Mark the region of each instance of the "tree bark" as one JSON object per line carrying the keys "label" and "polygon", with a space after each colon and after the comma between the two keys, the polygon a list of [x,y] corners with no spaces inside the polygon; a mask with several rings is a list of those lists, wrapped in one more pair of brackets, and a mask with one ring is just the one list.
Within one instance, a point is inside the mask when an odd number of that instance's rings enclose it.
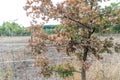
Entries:
{"label": "tree bark", "polygon": [[[87,59],[88,51],[89,50],[89,46],[84,46],[84,50],[83,61],[84,63]],[[86,70],[82,64],[82,66],[81,79],[84,80],[86,80]],[[92,31],[89,31],[88,38],[89,40],[91,36],[94,32],[95,30],[95,26]],[[89,44],[90,44],[90,42],[86,43]]]}
{"label": "tree bark", "polygon": [[86,80],[86,71],[82,66],[82,70],[81,75],[82,80]]}
{"label": "tree bark", "polygon": [[[82,80],[86,80],[86,70],[82,64],[82,68],[81,77]],[[84,48],[84,52],[83,61],[85,62],[87,59],[88,47],[89,46],[85,46]]]}

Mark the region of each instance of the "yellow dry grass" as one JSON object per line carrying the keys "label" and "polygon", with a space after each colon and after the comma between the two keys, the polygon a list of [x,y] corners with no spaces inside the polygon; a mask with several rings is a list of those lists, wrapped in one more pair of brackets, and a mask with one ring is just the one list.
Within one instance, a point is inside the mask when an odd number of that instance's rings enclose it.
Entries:
{"label": "yellow dry grass", "polygon": [[[87,71],[87,80],[120,80],[120,63],[119,62],[113,63],[109,62],[109,63],[97,61],[93,62],[91,66]],[[81,80],[81,74],[79,73],[74,73],[74,76],[63,79],[64,80]],[[81,67],[77,65],[79,64],[77,64],[73,65],[77,67],[77,69]],[[119,58],[120,60],[120,55]]]}
{"label": "yellow dry grass", "polygon": [[[105,54],[104,57],[104,59],[100,61],[97,61],[97,60],[93,62],[91,66],[87,71],[87,80],[120,80],[120,54],[116,54],[116,53],[111,55],[109,54],[110,55]],[[15,42],[19,43],[20,42],[27,42],[30,37],[11,37],[7,38],[9,37],[5,37],[1,38],[0,36],[0,42],[2,43],[7,42],[11,42],[11,43]],[[65,80],[81,80],[81,74],[79,73],[75,73],[74,76],[64,79]],[[77,69],[79,69],[81,65],[81,64],[75,61],[72,62],[74,66],[76,66]],[[114,41],[120,43],[120,36],[113,36],[114,40],[115,39]]]}
{"label": "yellow dry grass", "polygon": [[[106,54],[103,54],[104,59],[99,61],[97,60],[93,61],[92,65],[90,67],[87,71],[87,80],[120,80],[120,54],[118,53],[108,54],[104,53]],[[81,74],[79,73],[74,73],[74,76],[64,79],[62,80],[81,80]],[[120,43],[120,35],[116,36],[112,36],[114,40],[114,42]],[[76,66],[77,69],[81,68],[80,67],[79,63],[75,61],[72,62],[74,66]],[[104,37],[100,37],[103,38],[109,37],[111,36],[106,36]]]}

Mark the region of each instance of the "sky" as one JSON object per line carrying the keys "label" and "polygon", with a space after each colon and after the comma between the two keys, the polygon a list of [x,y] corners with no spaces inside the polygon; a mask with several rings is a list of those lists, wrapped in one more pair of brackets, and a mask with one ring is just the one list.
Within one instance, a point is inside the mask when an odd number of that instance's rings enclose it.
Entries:
{"label": "sky", "polygon": [[[0,0],[0,26],[3,22],[7,21],[14,22],[14,21],[20,25],[23,26],[28,27],[26,26],[30,26],[30,18],[27,17],[26,14],[25,10],[23,8],[24,4],[25,6],[26,0]],[[100,5],[104,6],[105,5],[109,5],[111,2],[120,1],[120,0],[112,0],[107,3],[104,2]],[[57,24],[60,22],[54,21],[51,20],[49,23],[46,24]],[[60,2],[62,0],[53,0],[54,3]]]}

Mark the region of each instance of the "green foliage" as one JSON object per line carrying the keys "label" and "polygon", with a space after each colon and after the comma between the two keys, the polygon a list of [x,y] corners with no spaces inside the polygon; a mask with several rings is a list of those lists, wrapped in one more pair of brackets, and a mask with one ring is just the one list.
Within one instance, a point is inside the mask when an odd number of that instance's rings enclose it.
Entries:
{"label": "green foliage", "polygon": [[55,34],[55,30],[53,29],[58,25],[44,25],[43,29],[45,33],[50,34]]}
{"label": "green foliage", "polygon": [[55,28],[56,28],[60,31],[61,31],[63,27],[60,25],[44,25],[43,29],[45,33],[50,34],[55,34],[56,32],[55,33]]}
{"label": "green foliage", "polygon": [[111,27],[111,33],[120,33],[120,25],[116,25],[116,26]]}
{"label": "green foliage", "polygon": [[[116,12],[116,9],[119,10],[118,12],[120,12],[120,8],[119,9],[120,5],[120,2],[116,3],[113,3],[109,6],[105,7],[105,9],[108,13],[112,13],[111,17],[112,16],[117,16],[117,14],[120,14]],[[117,19],[118,22],[117,25],[113,26],[112,25],[108,23],[108,25],[106,25],[109,29],[109,33],[120,33],[120,23],[119,25],[120,19]]]}
{"label": "green foliage", "polygon": [[53,29],[58,25],[44,25],[43,29]]}
{"label": "green foliage", "polygon": [[55,31],[52,29],[44,29],[44,32],[48,34],[55,34]]}
{"label": "green foliage", "polygon": [[19,24],[18,26],[18,24],[14,22],[10,23],[11,22],[4,22],[0,27],[0,36],[25,36],[30,35],[29,31],[28,33],[27,30],[24,26],[22,27],[21,28]]}
{"label": "green foliage", "polygon": [[66,77],[73,76],[73,72],[75,72],[75,70],[73,66],[69,66],[71,65],[68,63],[66,64],[63,66],[64,65],[59,65],[57,69],[57,71],[60,76],[61,77],[65,78]]}
{"label": "green foliage", "polygon": [[57,25],[57,28],[60,32],[63,28],[63,26],[61,25]]}
{"label": "green foliage", "polygon": [[105,18],[101,17],[104,15],[106,16],[107,13],[108,15],[108,16],[112,16],[117,18],[118,16],[117,15],[119,14],[120,10],[120,2],[116,3],[111,3],[111,5],[109,6],[105,6],[105,8],[102,8],[100,11],[100,18],[102,22],[103,23],[107,23],[105,24],[101,24],[99,27],[97,24],[98,27],[95,32],[100,34],[109,33],[120,33],[120,24],[119,24],[120,22],[120,18],[116,19],[117,22],[116,25],[112,26],[114,25],[110,22],[114,21],[112,22],[115,22],[113,18],[113,21],[112,18],[113,17],[109,18],[110,21],[107,21],[108,18],[107,17]]}

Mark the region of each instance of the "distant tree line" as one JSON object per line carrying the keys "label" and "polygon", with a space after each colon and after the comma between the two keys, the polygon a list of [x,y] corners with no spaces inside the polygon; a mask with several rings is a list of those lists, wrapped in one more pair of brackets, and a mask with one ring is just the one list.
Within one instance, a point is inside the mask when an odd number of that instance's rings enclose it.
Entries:
{"label": "distant tree line", "polygon": [[[26,27],[22,26],[22,27],[18,24],[14,22],[5,22],[1,25],[0,26],[0,36],[30,36],[30,32],[28,32]],[[44,25],[43,29],[45,33],[46,32],[48,34],[55,34],[56,32],[55,33],[55,28],[58,28],[60,31],[63,27],[60,25]],[[107,27],[108,29],[107,33],[113,34],[117,34],[120,33],[120,25],[117,25],[113,26],[109,25],[109,22],[107,26],[109,27]],[[101,30],[103,29],[99,28],[98,29],[97,31],[96,29],[96,33],[102,34]],[[104,31],[103,32],[104,34]]]}
{"label": "distant tree line", "polygon": [[7,22],[9,21],[5,22],[1,25],[0,26],[0,36],[29,36],[30,34],[27,30],[27,28],[23,26],[22,27],[18,24],[14,22]]}
{"label": "distant tree line", "polygon": [[[96,28],[96,33],[100,34],[104,33],[109,34],[119,34],[120,32],[120,24],[113,26],[111,26],[108,22],[106,29],[107,27],[107,31],[101,31],[102,29],[102,27],[101,27],[97,29]],[[60,25],[45,25],[43,29],[46,33],[51,34],[55,34],[56,32],[55,33],[55,28],[58,28],[60,31],[63,27]],[[103,28],[105,27],[104,25]]]}
{"label": "distant tree line", "polygon": [[54,31],[55,27],[59,26],[57,25],[44,25],[43,29],[44,31],[45,32],[49,34],[55,34],[55,29]]}

